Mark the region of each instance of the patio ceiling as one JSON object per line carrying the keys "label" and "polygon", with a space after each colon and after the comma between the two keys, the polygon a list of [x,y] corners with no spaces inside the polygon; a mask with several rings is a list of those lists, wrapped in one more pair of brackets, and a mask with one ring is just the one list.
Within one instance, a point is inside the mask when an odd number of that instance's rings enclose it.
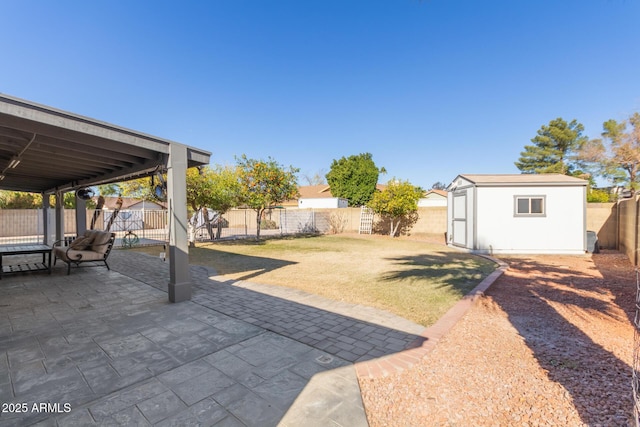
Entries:
{"label": "patio ceiling", "polygon": [[[166,166],[171,144],[177,143],[74,114],[5,95],[0,93],[0,189],[42,193],[53,193],[57,191],[68,191],[83,187],[120,181],[152,174],[158,169]],[[210,152],[186,146],[188,167],[209,164]]]}

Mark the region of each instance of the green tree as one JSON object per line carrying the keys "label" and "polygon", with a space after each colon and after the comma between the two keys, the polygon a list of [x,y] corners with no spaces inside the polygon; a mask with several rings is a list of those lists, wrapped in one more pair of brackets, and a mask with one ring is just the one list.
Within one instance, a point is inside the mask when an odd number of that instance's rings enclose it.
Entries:
{"label": "green tree", "polygon": [[587,192],[587,203],[606,203],[612,201],[612,196],[607,190],[599,189],[589,188]]}
{"label": "green tree", "polygon": [[375,164],[370,153],[362,153],[362,154],[343,157],[338,160],[333,160],[329,171],[326,176],[327,182],[330,186],[331,192],[334,197],[344,198],[348,200],[350,206],[359,206],[366,205],[371,199],[375,191],[378,180],[379,174],[387,172],[383,168],[379,169]]}
{"label": "green tree", "polygon": [[107,196],[117,196],[121,194],[122,194],[122,190],[119,185],[120,184],[114,183],[110,184],[99,185],[97,188],[98,188],[98,192],[100,195]]}
{"label": "green tree", "polygon": [[211,171],[207,168],[188,168],[186,174],[186,194],[187,204],[190,211],[189,214],[193,214],[203,207],[207,205],[208,199],[209,184],[208,179]]}
{"label": "green tree", "polygon": [[42,195],[35,193],[20,192],[14,191],[0,190],[0,209],[36,209],[42,207]]}
{"label": "green tree", "polygon": [[550,121],[548,125],[544,125],[537,131],[537,135],[532,139],[533,145],[526,145],[519,159],[515,164],[522,173],[557,173],[570,175],[573,169],[573,155],[589,139],[581,134],[585,127],[574,119],[569,123],[560,118]]}
{"label": "green tree", "polygon": [[[186,174],[186,196],[189,213],[191,215],[197,214],[198,211],[205,210],[209,201],[210,181],[210,170],[207,168],[188,168]],[[192,231],[194,232],[197,225],[197,216],[193,216]],[[207,211],[203,212],[203,216],[207,222],[209,218]],[[211,238],[211,228],[209,224],[207,224],[207,228],[209,231]],[[191,235],[190,240],[193,243],[195,239]]]}
{"label": "green tree", "polygon": [[76,207],[77,200],[75,191],[72,191],[64,193],[63,198],[63,207],[66,209],[75,209]]}
{"label": "green tree", "polygon": [[407,181],[401,181],[394,179],[389,181],[385,190],[375,193],[368,205],[375,213],[387,218],[390,222],[389,233],[391,237],[396,236],[399,228],[403,221],[407,222],[413,215],[417,213],[418,207],[417,203],[423,193],[422,189],[411,184]]}
{"label": "green tree", "polygon": [[245,154],[236,159],[239,170],[240,184],[242,192],[241,199],[248,207],[256,211],[257,238],[260,239],[261,220],[266,209],[270,209],[287,200],[293,199],[299,196],[296,174],[300,171],[293,167],[285,168],[270,157],[266,160],[259,160],[248,158]]}
{"label": "green tree", "polygon": [[216,166],[211,172],[211,176],[210,180],[211,184],[210,195],[210,207],[219,213],[219,218],[217,225],[217,229],[216,238],[220,238],[223,222],[220,220],[224,214],[232,208],[237,206],[240,202],[242,191],[239,178],[239,171],[237,167],[223,166]]}
{"label": "green tree", "polygon": [[221,219],[223,215],[231,209],[239,204],[241,189],[239,179],[239,174],[237,168],[226,166],[217,166],[214,168],[205,167],[199,168],[191,168],[187,170],[187,201],[189,206],[194,213],[199,210],[203,210],[203,216],[207,224],[207,228],[212,239],[213,239],[212,227],[209,221],[209,216],[208,209],[210,208],[218,212],[217,231],[215,237],[220,239],[222,223]]}
{"label": "green tree", "polygon": [[608,179],[615,185],[624,184],[635,192],[640,186],[640,113],[636,112],[626,120],[621,122],[612,119],[603,123],[602,138],[590,140],[582,146],[578,156],[585,168]]}
{"label": "green tree", "polygon": [[140,199],[145,200],[157,200],[154,191],[155,189],[153,184],[159,184],[156,178],[144,177],[116,183],[102,185],[98,186],[98,193],[104,196],[120,196]]}
{"label": "green tree", "polygon": [[431,189],[436,190],[446,190],[447,186],[447,184],[445,184],[439,181],[437,181],[432,185]]}
{"label": "green tree", "polygon": [[139,178],[118,183],[118,186],[122,192],[118,193],[123,196],[145,200],[158,200],[154,193],[155,185],[159,184],[158,180],[154,177],[153,179],[150,177],[145,177],[143,178]]}
{"label": "green tree", "polygon": [[[0,190],[0,209],[35,209],[42,208],[42,195],[38,193],[17,192]],[[63,199],[63,208],[68,209],[75,209],[77,201],[75,191],[64,192]],[[50,206],[56,206],[55,196],[51,195],[50,194],[49,199]],[[87,207],[91,208],[96,205],[90,200],[87,203]]]}
{"label": "green tree", "polygon": [[[76,191],[68,191],[63,194],[63,209],[75,209],[77,205],[77,200]],[[95,209],[96,205],[94,200],[88,199],[90,200],[86,200],[86,209]],[[50,206],[55,206],[56,202],[54,195],[50,195],[50,199],[49,200]],[[37,208],[41,207],[41,203]]]}

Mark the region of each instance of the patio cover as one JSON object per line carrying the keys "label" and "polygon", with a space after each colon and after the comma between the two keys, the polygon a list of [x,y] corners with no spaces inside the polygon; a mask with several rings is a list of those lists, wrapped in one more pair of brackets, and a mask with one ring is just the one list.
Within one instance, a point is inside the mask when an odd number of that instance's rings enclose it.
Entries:
{"label": "patio cover", "polygon": [[[168,200],[170,216],[170,268],[169,299],[174,302],[189,299],[191,294],[188,258],[186,194],[186,168],[207,165],[211,159],[209,152],[114,125],[6,95],[0,93],[0,189],[58,195],[58,201],[62,201],[62,193],[84,187],[121,181],[151,175],[159,169],[167,172]],[[56,236],[63,234],[62,208],[61,202],[57,204]],[[49,200],[45,196],[45,208]],[[80,210],[85,206],[79,203]]]}

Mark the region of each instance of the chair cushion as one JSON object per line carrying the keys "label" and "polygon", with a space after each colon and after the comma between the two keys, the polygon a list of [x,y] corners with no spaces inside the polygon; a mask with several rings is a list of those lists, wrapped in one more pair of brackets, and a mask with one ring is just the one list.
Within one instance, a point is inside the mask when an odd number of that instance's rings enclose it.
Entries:
{"label": "chair cushion", "polygon": [[84,250],[90,247],[93,241],[93,238],[85,235],[86,236],[81,236],[73,240],[69,245],[69,247],[75,250]]}
{"label": "chair cushion", "polygon": [[56,257],[66,262],[71,261],[95,261],[104,259],[104,254],[98,253],[94,251],[90,250],[77,250],[71,249],[67,250],[64,248],[56,247],[54,249]]}
{"label": "chair cushion", "polygon": [[107,252],[108,246],[106,243],[110,240],[111,236],[111,232],[95,231],[94,229],[95,235],[91,245],[91,250],[98,253],[102,255]]}
{"label": "chair cushion", "polygon": [[100,230],[86,230],[84,234],[84,236],[88,237],[92,239],[94,239],[98,233],[102,233],[101,232]]}
{"label": "chair cushion", "polygon": [[68,248],[57,246],[56,245],[53,249],[54,254],[56,258],[61,259],[65,261],[67,260],[66,253],[66,252],[68,249]]}

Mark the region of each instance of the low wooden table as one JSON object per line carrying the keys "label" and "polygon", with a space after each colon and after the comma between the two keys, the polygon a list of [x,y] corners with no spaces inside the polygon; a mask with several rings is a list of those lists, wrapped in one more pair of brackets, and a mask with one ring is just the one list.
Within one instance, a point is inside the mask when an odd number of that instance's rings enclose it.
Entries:
{"label": "low wooden table", "polygon": [[[51,275],[51,256],[52,248],[49,246],[41,244],[26,244],[20,245],[0,246],[0,280],[4,274],[23,272],[48,271]],[[35,254],[40,253],[42,254],[42,263],[31,263],[8,265],[4,265],[4,258],[8,256]]]}

